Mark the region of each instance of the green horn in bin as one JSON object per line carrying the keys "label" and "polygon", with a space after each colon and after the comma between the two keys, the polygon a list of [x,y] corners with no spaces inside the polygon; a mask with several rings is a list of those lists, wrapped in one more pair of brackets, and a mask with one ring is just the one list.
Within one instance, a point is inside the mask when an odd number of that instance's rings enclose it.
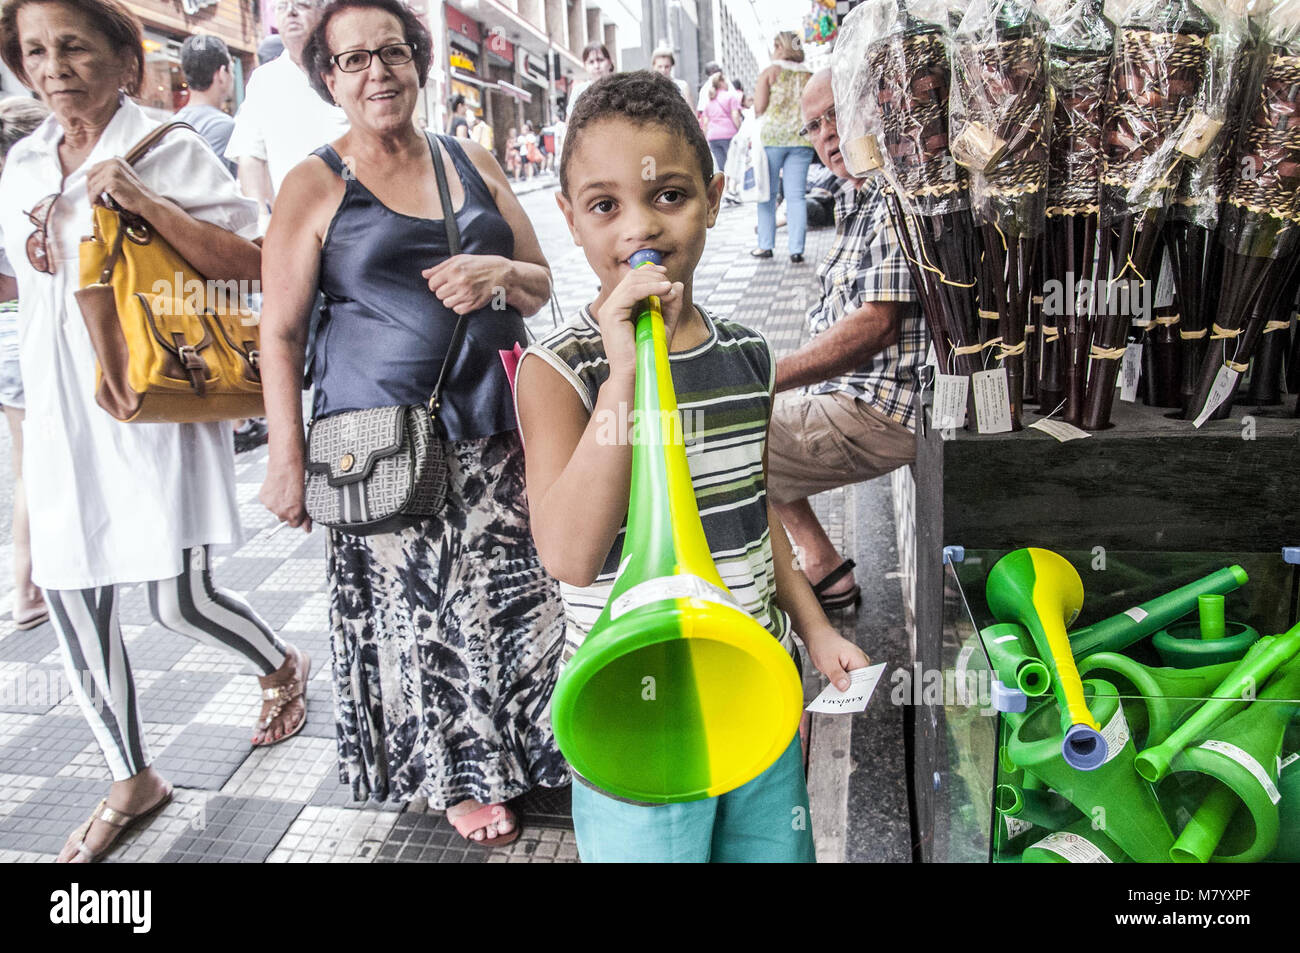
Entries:
{"label": "green horn in bin", "polygon": [[1240,660],[1259,637],[1259,631],[1241,622],[1227,622],[1223,595],[1207,594],[1198,598],[1198,620],[1175,623],[1153,634],[1152,643],[1165,665],[1177,668],[1188,668]]}
{"label": "green horn in bin", "polygon": [[1108,652],[1097,652],[1078,662],[1080,675],[1105,678],[1116,686],[1122,697],[1134,693],[1140,696],[1145,708],[1145,731],[1139,731],[1136,726],[1139,721],[1130,714],[1130,725],[1139,748],[1157,744],[1165,740],[1182,717],[1205,700],[1235,668],[1235,662],[1189,669],[1146,666],[1126,656]]}
{"label": "green horn in bin", "polygon": [[1209,574],[1188,584],[1089,626],[1083,627],[1070,634],[1071,649],[1077,659],[1099,651],[1119,652],[1176,621],[1198,607],[1199,596],[1206,594],[1224,594],[1237,590],[1248,581],[1248,575],[1241,566],[1233,565]]}
{"label": "green horn in bin", "polygon": [[1081,770],[1090,770],[1106,760],[1105,742],[1100,732],[1101,725],[1087,708],[1066,630],[1078,615],[1084,598],[1082,582],[1077,571],[1063,556],[1045,549],[1030,548],[1013,551],[1002,558],[990,569],[986,583],[986,602],[997,621],[1019,623],[1028,631],[1041,658],[1051,672],[1051,688],[1058,702],[1063,727],[1062,754],[1072,766]]}
{"label": "green horn in bin", "polygon": [[1279,834],[1277,846],[1269,859],[1275,861],[1280,861],[1296,863],[1300,862],[1300,752],[1293,752],[1284,759],[1278,782],[1281,798],[1279,805]]}
{"label": "green horn in bin", "polygon": [[1141,862],[1167,862],[1175,838],[1151,788],[1133,769],[1135,750],[1114,685],[1090,678],[1082,686],[1091,711],[1100,719],[1107,739],[1107,760],[1091,771],[1079,771],[1070,766],[1061,755],[1062,729],[1055,699],[1044,699],[1017,727],[1008,746],[1011,760],[1072,803],[1092,825],[1096,825],[1132,859]]}
{"label": "green horn in bin", "polygon": [[1205,797],[1173,845],[1171,859],[1182,862],[1255,862],[1265,859],[1277,844],[1280,829],[1278,763],[1285,731],[1300,704],[1300,656],[1279,670],[1252,704],[1210,732],[1210,737],[1181,751],[1174,759],[1168,786],[1178,782],[1184,772],[1196,772],[1205,776]]}
{"label": "green horn in bin", "polygon": [[1172,760],[1182,750],[1208,733],[1216,725],[1237,712],[1253,699],[1264,682],[1300,651],[1300,623],[1281,635],[1261,637],[1250,649],[1242,660],[1236,664],[1226,679],[1212,694],[1211,699],[1192,712],[1165,740],[1140,752],[1135,760],[1136,768],[1143,778],[1153,783],[1160,781],[1169,773]]}
{"label": "green horn in bin", "polygon": [[1018,818],[1050,831],[1060,830],[1080,817],[1078,809],[1066,799],[1055,793],[1042,790],[1026,789],[1014,784],[1002,783],[997,786],[995,793],[995,805],[999,813]]}
{"label": "green horn in bin", "polygon": [[1060,831],[1052,833],[1026,848],[1021,857],[1021,863],[1113,863],[1128,862],[1129,858],[1125,854],[1105,832],[1095,829],[1088,819],[1081,818]]}
{"label": "green horn in bin", "polygon": [[1028,647],[1028,634],[1024,627],[1015,623],[999,623],[981,630],[980,640],[992,666],[1003,684],[1011,688],[1016,688],[1030,698],[1044,694],[1051,686],[1051,677],[1048,668]]}

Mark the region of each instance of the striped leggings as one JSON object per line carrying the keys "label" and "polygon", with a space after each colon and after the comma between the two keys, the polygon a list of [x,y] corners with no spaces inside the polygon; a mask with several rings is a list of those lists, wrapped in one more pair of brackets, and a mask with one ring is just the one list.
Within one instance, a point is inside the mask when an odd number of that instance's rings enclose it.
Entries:
{"label": "striped leggings", "polygon": [[[144,737],[133,676],[118,619],[118,591],[115,585],[81,590],[46,591],[54,626],[61,645],[65,671],[75,696],[109,764],[114,780],[126,780],[146,768],[151,760]],[[285,647],[255,610],[237,594],[216,588],[212,583],[208,546],[184,550],[184,570],[177,578],[147,583],[149,607],[155,620],[165,627],[202,643],[232,650],[252,662],[264,676],[277,670],[286,659]]]}

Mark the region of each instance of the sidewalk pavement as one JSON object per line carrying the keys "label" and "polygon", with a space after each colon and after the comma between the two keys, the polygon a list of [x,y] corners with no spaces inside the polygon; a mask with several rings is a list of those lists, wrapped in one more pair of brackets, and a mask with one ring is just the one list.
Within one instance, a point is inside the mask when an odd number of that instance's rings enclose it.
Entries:
{"label": "sidewalk pavement", "polygon": [[[251,749],[248,740],[260,703],[254,672],[241,660],[163,629],[150,619],[143,587],[124,591],[120,612],[148,743],[161,773],[177,786],[175,800],[148,824],[126,836],[107,861],[281,861],[564,862],[578,859],[568,813],[568,789],[536,792],[515,802],[525,832],[507,849],[487,850],[466,844],[439,813],[416,801],[402,809],[354,804],[337,775],[323,531],[270,533],[276,522],[256,498],[267,464],[264,448],[236,458],[237,493],[247,542],[213,561],[217,583],[242,593],[286,639],[310,651],[315,664],[307,692],[309,719],[301,735],[273,748]],[[107,791],[110,779],[104,759],[67,688],[50,624],[22,633],[7,619],[0,623],[0,861],[49,861]],[[762,262],[748,256],[754,242],[752,206],[724,209],[696,275],[694,298],[718,315],[729,315],[764,331],[780,354],[795,349],[804,337],[803,313],[815,288],[814,265],[828,250],[832,229],[809,232],[806,265],[792,265],[784,253]],[[812,814],[822,860],[843,859],[847,769],[818,772],[818,721],[814,721],[813,776],[842,777],[842,783],[814,785]],[[578,248],[551,253],[561,311],[570,316],[597,291],[595,280]],[[833,538],[845,552],[854,552],[850,494],[838,490],[817,498]],[[539,335],[552,325],[546,309],[531,322]],[[824,757],[848,760],[844,744],[837,743]],[[850,613],[839,621],[852,638],[856,621]],[[813,672],[807,689],[815,694],[823,680]],[[836,828],[828,833],[817,825],[823,816]]]}
{"label": "sidewalk pavement", "polygon": [[557,174],[553,172],[538,173],[531,178],[522,180],[510,180],[512,190],[518,196],[541,190],[559,188],[559,179]]}

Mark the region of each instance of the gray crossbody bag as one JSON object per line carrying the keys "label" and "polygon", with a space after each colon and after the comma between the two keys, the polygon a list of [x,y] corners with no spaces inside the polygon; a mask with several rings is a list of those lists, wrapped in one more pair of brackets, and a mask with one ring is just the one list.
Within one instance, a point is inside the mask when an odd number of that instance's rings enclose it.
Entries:
{"label": "gray crossbody bag", "polygon": [[[396,531],[442,512],[446,496],[448,474],[446,440],[438,418],[442,388],[464,338],[466,315],[459,315],[436,382],[427,404],[400,405],[345,412],[312,421],[308,429],[305,495],[305,507],[312,520],[346,534],[362,536]],[[451,257],[461,253],[461,242],[445,171],[435,139],[429,139]]]}

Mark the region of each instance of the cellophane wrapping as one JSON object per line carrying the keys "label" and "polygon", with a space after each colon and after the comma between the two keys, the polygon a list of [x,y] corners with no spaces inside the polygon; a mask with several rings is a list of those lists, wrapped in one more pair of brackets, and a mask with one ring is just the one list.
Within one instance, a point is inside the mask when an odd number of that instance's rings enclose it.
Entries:
{"label": "cellophane wrapping", "polygon": [[1052,129],[1053,94],[1048,78],[1046,34],[1048,25],[1029,0],[974,0],[953,37],[953,80],[949,122],[954,158],[970,172],[973,209],[978,222],[994,225],[1008,238],[1040,234],[1046,203],[1049,137]]}
{"label": "cellophane wrapping", "polygon": [[1049,77],[1055,96],[1048,179],[1047,215],[1082,215],[1098,212],[1100,179],[1103,171],[1102,131],[1115,35],[1115,25],[1105,17],[1099,0],[1075,0],[1052,12],[1048,34]]}
{"label": "cellophane wrapping", "polygon": [[1222,86],[1213,82],[1212,56],[1218,24],[1193,0],[1136,0],[1118,32],[1111,73],[1111,104],[1104,129],[1103,218],[1113,220],[1147,209],[1162,209],[1170,203],[1185,159],[1194,158],[1215,139],[1224,119],[1226,96],[1209,94]]}

